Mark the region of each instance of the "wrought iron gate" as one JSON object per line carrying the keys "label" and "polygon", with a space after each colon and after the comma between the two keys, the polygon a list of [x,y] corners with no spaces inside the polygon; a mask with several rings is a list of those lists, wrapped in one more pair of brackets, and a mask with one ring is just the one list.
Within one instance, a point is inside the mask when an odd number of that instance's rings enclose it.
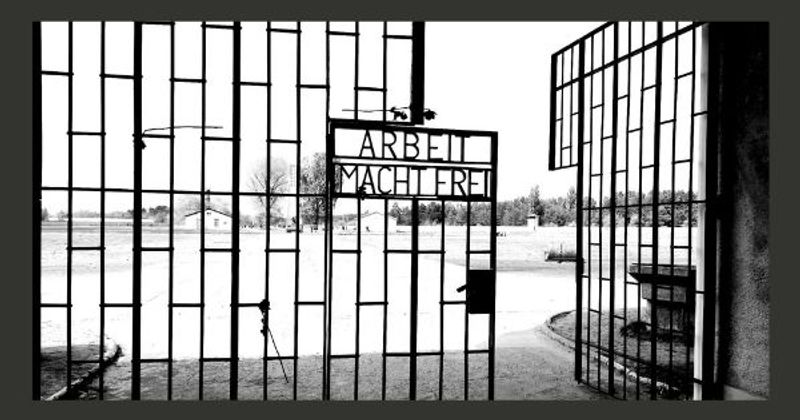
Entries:
{"label": "wrought iron gate", "polygon": [[550,169],[577,168],[577,238],[575,337],[575,380],[619,398],[664,397],[701,398],[713,382],[713,363],[716,281],[714,198],[716,194],[716,143],[705,139],[712,128],[714,80],[709,81],[708,25],[688,22],[609,22],[553,54],[551,68]]}
{"label": "wrought iron gate", "polygon": [[[105,373],[98,373],[97,397],[141,399],[271,398],[298,399],[298,386],[320,399],[330,396],[328,339],[330,326],[327,273],[307,269],[303,256],[318,252],[328,266],[329,242],[300,235],[305,209],[330,198],[324,182],[320,188],[305,171],[318,156],[303,151],[323,150],[330,117],[368,119],[386,120],[391,108],[409,111],[411,125],[424,121],[424,24],[373,22],[332,23],[227,22],[33,23],[34,160],[33,165],[34,212],[59,201],[66,202],[64,236],[46,222],[34,222],[33,365],[33,399],[43,398],[42,325],[44,318],[64,325],[62,345],[66,350],[63,384],[67,393],[74,391],[75,365],[97,367],[105,362],[108,324],[130,329],[123,357],[130,361],[124,375],[130,386],[106,395]],[[254,378],[240,377],[241,347],[260,325],[259,299],[271,303],[264,320],[281,341],[264,334],[258,392],[244,395],[239,391]],[[74,309],[89,312],[98,350],[87,358],[74,358]],[[248,199],[260,201],[266,230],[263,240],[253,241],[239,208]],[[73,206],[77,196],[96,204],[97,227],[79,232]],[[303,317],[313,311],[319,319],[318,343],[308,344],[312,356],[300,358],[300,332],[315,328]],[[267,175],[253,186],[243,172],[243,158],[264,157]],[[146,230],[142,211],[147,205],[166,208],[165,229]],[[132,208],[130,221],[117,222],[108,216],[110,195]],[[96,300],[76,302],[74,287],[97,275]],[[200,338],[189,347],[190,363],[176,357],[177,347],[187,344],[174,334],[198,330]],[[286,172],[279,189],[272,181],[275,156],[285,156]],[[190,229],[192,220],[200,233],[196,243],[176,239],[176,229]],[[362,83],[366,63],[379,68],[380,86]],[[227,389],[208,391],[208,376],[226,377]],[[175,207],[182,199],[196,204],[198,212],[181,215]],[[197,382],[190,394],[175,395],[176,383]],[[196,176],[182,180],[176,167],[193,164]],[[289,385],[271,379],[280,378],[284,362],[289,364]],[[45,255],[55,260],[43,285]],[[130,279],[106,268],[112,264],[130,271]],[[294,284],[278,297],[273,289],[290,281]],[[156,350],[143,346],[143,339],[167,346]],[[174,267],[183,263],[196,269],[187,275]],[[293,235],[270,232],[278,223]],[[160,163],[161,172],[148,174],[151,162]],[[258,107],[242,106],[246,99],[259,103]],[[122,284],[127,292],[110,296]],[[164,326],[164,331],[150,332],[151,326]],[[208,174],[224,173],[223,181]],[[211,113],[223,122],[207,120]],[[312,131],[305,124],[315,120]]]}
{"label": "wrought iron gate", "polygon": [[[387,398],[387,380],[402,378],[394,388],[401,390],[400,398],[419,399],[476,398],[494,400],[496,227],[497,151],[497,133],[420,127],[372,121],[332,120],[329,129],[327,160],[329,191],[326,225],[328,249],[328,311],[326,345],[327,397],[330,398],[335,364],[347,377],[352,370],[352,398]],[[381,368],[360,374],[360,364],[368,362],[361,350],[362,341],[372,337],[381,341],[378,347]],[[410,203],[410,217],[405,233],[390,230],[390,203]],[[345,223],[335,221],[334,203],[337,207],[349,204],[353,213],[355,238],[347,235]],[[429,226],[426,244],[420,244],[421,212],[427,202],[440,226]],[[380,377],[380,396],[362,396],[359,391],[360,380]],[[364,225],[362,205],[380,209],[378,230]],[[362,332],[362,312],[369,311],[383,322],[370,334]],[[472,213],[482,207],[489,215],[489,225],[476,232]],[[457,226],[447,210],[456,205],[466,206],[465,226]],[[471,320],[486,326],[479,345],[470,340]],[[447,331],[463,331],[463,344],[454,347],[446,343]],[[446,315],[463,309],[463,327],[446,322]],[[462,383],[445,373],[445,366],[462,365]],[[481,369],[477,380],[470,380],[470,358],[484,359],[476,363]],[[407,374],[400,367],[387,374],[387,365],[407,360]],[[370,278],[377,291],[366,297],[362,287]],[[355,320],[347,323],[345,315],[333,319],[339,306]],[[399,143],[402,134],[405,150],[395,153],[390,146]],[[352,345],[333,346],[332,341],[340,336]],[[425,331],[436,330],[427,343],[421,343]],[[427,372],[428,381],[418,381],[418,376]],[[404,340],[402,332],[407,326],[408,340]],[[413,143],[414,155],[405,154]],[[338,398],[348,398],[340,388]],[[442,155],[434,157],[432,152],[439,149]],[[382,181],[384,171],[388,172],[387,182]],[[424,313],[428,322],[418,321]],[[408,382],[407,395],[401,388]],[[427,301],[427,311],[419,305]],[[348,294],[337,292],[348,287]],[[373,240],[366,245],[363,237]],[[399,178],[404,169],[405,179]]]}

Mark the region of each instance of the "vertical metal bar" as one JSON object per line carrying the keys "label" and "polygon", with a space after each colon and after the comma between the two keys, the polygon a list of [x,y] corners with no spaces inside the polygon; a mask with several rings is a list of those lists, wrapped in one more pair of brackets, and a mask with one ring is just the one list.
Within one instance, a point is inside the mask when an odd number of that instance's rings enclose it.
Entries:
{"label": "vertical metal bar", "polygon": [[206,194],[205,171],[206,143],[205,139],[206,129],[206,49],[206,21],[201,22],[201,137],[201,189],[200,218],[200,310],[199,369],[198,382],[199,380],[198,391],[199,399],[203,401],[204,387],[204,363],[205,307],[205,251],[205,232]]}
{"label": "vertical metal bar", "polygon": [[[331,246],[333,224],[332,219],[332,192],[331,185],[333,181],[333,172],[331,163],[333,150],[331,146],[331,139],[332,131],[330,124],[330,23],[326,21],[325,44],[326,105],[326,175],[327,179],[325,183],[325,230],[324,253],[325,270],[324,277],[323,333],[323,355],[322,378],[322,400],[328,399],[329,357],[328,325],[327,321],[330,301],[328,292],[329,288],[330,265],[332,261]],[[384,378],[383,383],[385,392],[385,356],[384,359]],[[384,340],[384,355],[385,353],[385,338]]]}
{"label": "vertical metal bar", "polygon": [[578,157],[576,191],[576,255],[578,256],[575,267],[576,295],[576,321],[575,328],[574,377],[577,382],[581,382],[582,377],[583,347],[582,339],[583,325],[583,313],[582,309],[583,297],[583,269],[584,265],[583,250],[583,205],[583,198],[584,144],[585,129],[584,125],[585,115],[585,41],[580,41],[579,46],[578,85]]}
{"label": "vertical metal bar", "polygon": [[423,115],[424,111],[425,69],[425,22],[412,22],[412,59],[411,92],[410,117],[410,122],[414,124],[422,124],[424,121]]}
{"label": "vertical metal bar", "polygon": [[[659,183],[660,149],[661,93],[663,53],[662,43],[658,42],[656,46],[655,86],[654,117],[654,125],[653,139],[654,143],[653,154],[653,186],[651,202],[652,206],[651,224],[652,228],[652,266],[653,273],[657,273],[659,260],[658,215],[659,196],[660,188]],[[657,307],[657,288],[654,283],[651,288],[651,313],[650,358],[651,370],[650,399],[656,399],[658,391],[657,386],[658,369],[657,358],[657,336],[658,330]],[[663,32],[662,22],[658,22],[656,39],[661,40]]]}
{"label": "vertical metal bar", "polygon": [[[382,361],[381,392],[381,399],[386,400],[386,362],[388,314],[388,254],[386,251],[388,248],[388,237],[389,231],[388,224],[389,212],[388,199],[384,199],[384,211],[383,254],[384,264],[383,268],[384,294],[383,300]],[[382,56],[382,85],[383,89],[382,94],[382,121],[386,123],[387,95],[387,54],[388,42],[387,38],[388,32],[388,23],[383,21]],[[381,133],[383,143],[385,132]]]}
{"label": "vertical metal bar", "polygon": [[140,400],[141,360],[141,296],[142,212],[142,109],[142,22],[134,22],[134,63],[133,74],[134,98],[133,151],[134,155],[133,240],[133,277],[132,336],[131,395],[133,400]]}
{"label": "vertical metal bar", "polygon": [[[464,308],[464,400],[468,400],[469,386],[469,316],[465,303]],[[471,267],[470,249],[471,243],[471,202],[467,200],[466,205],[466,230],[465,257],[465,266],[466,266],[464,282],[468,282],[468,274]]]}
{"label": "vertical metal bar", "polygon": [[233,193],[232,202],[232,219],[231,223],[232,233],[231,272],[231,312],[230,373],[229,397],[231,401],[238,399],[238,377],[239,307],[239,274],[240,238],[239,232],[240,212],[240,160],[241,116],[240,112],[241,102],[241,23],[237,21],[233,23],[233,31],[232,114],[232,182],[231,189]]}
{"label": "vertical metal bar", "polygon": [[[550,136],[549,140],[550,144],[549,151],[549,170],[554,170],[563,165],[556,165],[556,115],[558,83],[557,78],[557,64],[558,54],[553,54],[551,57],[551,71],[550,78],[551,82],[550,97]],[[561,156],[561,152],[559,149],[559,157]],[[562,125],[563,123],[563,113],[562,115]],[[561,93],[562,97],[563,99],[563,93]]]}
{"label": "vertical metal bar", "polygon": [[411,285],[410,292],[410,350],[411,354],[409,364],[409,400],[416,400],[417,377],[417,355],[418,303],[419,243],[419,203],[417,198],[413,198],[412,200],[411,253],[411,272],[410,281]]}
{"label": "vertical metal bar", "polygon": [[72,283],[73,209],[73,99],[73,21],[68,22],[68,138],[68,215],[67,238],[67,306],[66,310],[67,324],[66,328],[67,336],[67,350],[66,383],[67,391],[71,392],[72,360]]}
{"label": "vertical metal bar", "polygon": [[721,35],[718,26],[708,23],[707,59],[708,78],[707,93],[707,120],[705,189],[706,193],[706,219],[704,239],[703,329],[702,356],[702,393],[703,399],[717,398],[715,379],[715,350],[717,295],[717,243],[719,186],[718,181],[718,149],[719,133],[718,120],[722,101],[720,94]]}
{"label": "vertical metal bar", "polygon": [[[675,205],[676,197],[675,193],[676,183],[676,142],[678,102],[678,85],[679,81],[678,77],[679,43],[679,39],[677,36],[674,41],[675,45],[673,81],[673,98],[672,127],[671,150],[671,169],[670,173],[671,177],[670,184],[671,197],[670,206],[670,275],[674,277],[675,255]],[[674,325],[673,316],[673,311],[670,309],[669,328],[669,371],[670,379],[674,378],[673,354],[674,348],[673,339],[674,341],[673,332]],[[674,286],[670,284],[670,305],[674,305]],[[677,22],[675,22],[675,30],[677,31]]]}
{"label": "vertical metal bar", "polygon": [[[491,136],[491,159],[492,163],[491,186],[490,254],[490,265],[492,272],[492,294],[490,303],[489,324],[489,333],[488,342],[489,346],[488,363],[488,400],[494,400],[495,366],[495,348],[496,298],[496,282],[497,260],[497,185],[498,172],[497,170],[498,162],[498,137],[496,133]],[[444,258],[444,252],[441,257]]]}
{"label": "vertical metal bar", "polygon": [[[690,129],[689,133],[689,153],[688,196],[690,203],[688,210],[687,236],[688,254],[687,269],[691,270],[693,259],[692,257],[695,250],[693,246],[692,236],[694,201],[694,191],[693,187],[694,177],[694,144],[695,126],[694,122],[695,102],[696,66],[696,29],[692,29],[691,33],[692,41],[691,56],[691,82],[689,118]],[[690,354],[693,350],[693,343],[688,328],[694,329],[695,325],[689,326],[688,318],[689,310],[694,310],[694,304],[690,303],[687,307],[685,319],[686,330],[686,346],[685,363],[686,369],[685,378],[687,385],[687,395],[693,395],[694,384],[693,377],[693,371],[689,368],[690,364]],[[691,297],[696,301],[696,287],[693,287],[695,293]],[[695,312],[695,323],[698,315]],[[690,297],[687,290],[687,298]],[[699,360],[694,362],[699,363]]]}
{"label": "vertical metal bar", "polygon": [[353,389],[354,395],[354,400],[358,401],[358,393],[360,350],[360,319],[361,307],[360,303],[361,291],[361,222],[362,206],[360,198],[356,204],[356,226],[357,230],[356,241],[356,264],[355,311],[355,349],[354,372],[354,385]]}
{"label": "vertical metal bar", "polygon": [[[387,37],[388,33],[388,24],[385,20],[383,23],[382,50],[382,108],[381,119],[385,124],[386,120],[387,100],[387,91],[388,93],[387,81],[388,41]],[[382,132],[382,136],[384,135]]]}
{"label": "vertical metal bar", "polygon": [[[561,101],[561,120],[559,124],[560,139],[560,143],[558,149],[559,159],[563,161],[564,139],[565,100],[565,89],[562,89],[560,93]],[[560,55],[561,61],[561,74],[560,81],[563,85],[565,81],[565,59],[566,51]]]}
{"label": "vertical metal bar", "polygon": [[41,22],[35,21],[32,26],[32,97],[33,168],[32,175],[33,197],[33,250],[32,315],[32,385],[31,396],[32,400],[39,400],[41,395],[41,259],[42,169],[42,85]]}
{"label": "vertical metal bar", "polygon": [[169,304],[168,313],[168,359],[167,368],[168,372],[167,385],[167,399],[171,401],[173,390],[174,324],[174,241],[175,209],[174,203],[175,165],[175,76],[175,22],[170,27],[170,118],[169,140],[170,154],[170,178],[169,207],[170,211],[169,240],[169,292],[168,300]]}
{"label": "vertical metal bar", "polygon": [[[631,91],[632,59],[628,58],[627,62],[626,115],[625,119],[626,123],[625,132],[625,180],[624,203],[625,207],[624,224],[624,241],[623,270],[628,270],[628,232],[630,219],[629,215],[630,211],[629,193],[630,189],[630,130],[631,100],[632,96]],[[623,275],[624,325],[628,325],[628,298],[627,275]],[[628,32],[627,41],[628,39],[627,54],[632,50],[632,22],[627,23]],[[628,375],[623,375],[623,398],[627,400],[628,392]],[[628,340],[626,335],[623,345],[625,364],[626,368],[628,364]]]}
{"label": "vertical metal bar", "polygon": [[[331,360],[331,326],[333,275],[333,257],[332,253],[333,229],[333,198],[335,190],[335,178],[332,160],[334,150],[333,136],[334,138],[334,130],[329,120],[326,142],[326,186],[327,206],[328,210],[326,214],[327,223],[326,240],[328,243],[328,266],[326,292],[327,302],[325,314],[326,322],[324,343],[325,341],[325,355],[324,360],[326,375],[323,382],[323,400],[330,400]],[[329,35],[325,35],[328,39],[328,52],[329,50]],[[330,71],[328,71],[328,82],[329,80]]]}
{"label": "vertical metal bar", "polygon": [[[594,152],[593,147],[594,142],[593,135],[593,128],[594,120],[593,116],[594,100],[594,81],[593,76],[589,76],[589,90],[588,127],[589,131],[588,136],[589,155],[588,164],[588,192],[587,196],[588,200],[587,251],[588,274],[587,279],[587,344],[591,344],[592,296],[592,225],[593,207],[594,207],[592,191],[593,161]],[[591,347],[587,347],[586,368],[586,377],[587,383],[591,384],[591,361],[590,356],[592,352]],[[590,37],[590,69],[594,70],[594,37]],[[595,351],[599,354],[599,348]]]}
{"label": "vertical metal bar", "polygon": [[442,401],[443,397],[444,363],[444,291],[445,273],[446,227],[446,208],[447,202],[442,199],[441,206],[441,228],[440,251],[440,286],[439,309],[440,320],[439,339],[440,347],[438,381],[438,399]]}
{"label": "vertical metal bar", "polygon": [[[641,72],[639,89],[640,91],[638,145],[639,156],[638,163],[638,188],[639,196],[637,205],[638,213],[637,260],[641,271],[642,263],[642,237],[644,198],[645,194],[642,190],[643,186],[643,132],[644,98],[645,92],[644,88],[645,70],[645,54],[643,50],[641,57]],[[641,283],[639,283],[637,294],[637,322],[641,322]],[[637,339],[637,373],[641,371],[641,340]],[[636,381],[636,400],[640,399],[641,395],[641,375],[637,374]],[[641,22],[641,38],[644,45],[645,31],[645,23]]]}
{"label": "vertical metal bar", "polygon": [[[100,317],[99,354],[98,360],[102,361],[105,350],[105,245],[105,232],[106,228],[105,223],[105,215],[106,211],[105,200],[106,196],[105,189],[105,158],[106,134],[105,107],[106,103],[105,98],[105,78],[101,77],[100,82],[100,153],[101,157],[100,162],[100,271],[100,309],[99,307]],[[100,22],[100,75],[105,74],[105,36],[106,22]],[[104,370],[100,369],[98,380],[98,397],[101,401],[104,396]]]}
{"label": "vertical metal bar", "polygon": [[[270,283],[271,237],[271,212],[272,206],[271,183],[271,150],[272,120],[271,116],[272,112],[272,62],[271,58],[272,54],[271,38],[272,40],[271,22],[267,22],[267,98],[266,133],[267,137],[266,144],[266,161],[265,192],[266,196],[265,205],[265,251],[265,293],[264,298],[269,304],[270,300]],[[268,400],[268,370],[269,366],[268,357],[269,348],[268,343],[268,334],[263,334],[262,384],[263,400]],[[269,325],[269,309],[264,315],[265,327]]]}
{"label": "vertical metal bar", "polygon": [[[599,148],[599,169],[598,176],[600,181],[598,187],[598,201],[595,205],[598,209],[598,237],[597,242],[598,254],[598,323],[597,334],[598,356],[600,355],[600,347],[602,346],[603,288],[603,206],[603,189],[604,167],[604,138],[606,105],[605,100],[606,83],[605,82],[605,69],[596,74],[601,77],[600,84],[601,87],[599,107],[600,111],[599,134],[598,144]],[[599,66],[602,67],[605,60],[605,28],[600,34],[600,40],[601,44],[600,49],[601,56]],[[600,357],[597,357],[597,366],[598,376],[597,386],[599,390],[602,384],[601,373],[601,362]],[[613,360],[613,354],[611,354],[609,348],[609,360]],[[595,139],[592,139],[593,145]]]}
{"label": "vertical metal bar", "polygon": [[619,22],[614,22],[613,27],[613,57],[614,63],[612,67],[612,133],[610,183],[610,205],[609,240],[610,244],[609,261],[610,280],[609,299],[609,320],[608,341],[609,352],[608,375],[608,389],[610,394],[615,394],[614,379],[615,338],[617,332],[615,328],[615,315],[616,247],[616,199],[617,187],[616,183],[617,173],[618,98],[619,94],[618,77],[618,61],[619,53],[618,46],[619,34]]}
{"label": "vertical metal bar", "polygon": [[292,399],[297,401],[297,375],[298,369],[297,364],[298,360],[297,356],[298,350],[298,326],[299,318],[298,314],[299,308],[298,304],[299,296],[299,281],[300,261],[299,257],[300,241],[300,231],[302,227],[302,220],[300,210],[301,174],[301,152],[302,146],[301,123],[301,90],[300,86],[301,82],[301,26],[299,20],[296,24],[296,79],[295,83],[296,89],[296,133],[295,137],[297,141],[295,168],[295,216],[296,220],[295,229],[295,249],[294,253],[295,265],[294,276],[293,343],[293,380]]}
{"label": "vertical metal bar", "polygon": [[359,23],[357,20],[354,24],[355,26],[354,49],[354,57],[355,61],[354,70],[354,96],[353,119],[358,121],[359,117],[359,85],[359,72],[360,50],[360,42]]}
{"label": "vertical metal bar", "polygon": [[386,364],[387,340],[388,336],[387,332],[388,322],[388,253],[388,231],[389,233],[388,223],[389,211],[388,198],[384,198],[384,218],[383,251],[383,307],[382,348],[381,399],[386,400]]}

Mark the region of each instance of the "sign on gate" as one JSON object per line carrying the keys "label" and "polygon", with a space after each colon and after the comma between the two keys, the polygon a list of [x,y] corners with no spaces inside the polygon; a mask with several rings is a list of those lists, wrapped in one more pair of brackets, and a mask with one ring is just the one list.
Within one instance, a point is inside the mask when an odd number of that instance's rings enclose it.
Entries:
{"label": "sign on gate", "polygon": [[329,141],[333,169],[339,182],[334,191],[337,196],[361,196],[463,199],[487,199],[492,197],[492,170],[496,157],[496,132],[471,131],[398,126],[375,122],[344,120],[332,120]]}

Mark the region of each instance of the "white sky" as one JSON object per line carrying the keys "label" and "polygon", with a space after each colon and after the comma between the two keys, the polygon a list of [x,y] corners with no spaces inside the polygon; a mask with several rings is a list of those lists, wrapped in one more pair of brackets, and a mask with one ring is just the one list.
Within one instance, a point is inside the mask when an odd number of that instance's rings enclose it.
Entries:
{"label": "white sky", "polygon": [[[574,169],[552,172],[547,169],[550,59],[551,53],[601,24],[597,22],[562,23],[558,22],[461,23],[433,22],[426,24],[426,106],[438,113],[436,120],[426,122],[425,126],[499,131],[499,200],[511,199],[526,193],[537,183],[544,197],[563,195],[575,181]],[[74,130],[99,131],[99,23],[75,23],[74,28]],[[131,81],[109,80],[106,85],[107,187],[131,187],[132,170],[131,147]],[[168,87],[169,40],[167,27],[146,26],[144,36],[144,128],[168,126]],[[44,77],[44,146],[43,177],[45,185],[66,185],[66,77]],[[221,57],[208,60],[207,125],[223,125],[223,130],[209,130],[206,134],[222,136],[230,134],[230,59],[231,31],[208,31],[208,49]],[[273,47],[273,138],[294,138],[294,63],[278,57],[294,57],[293,35],[274,34]],[[263,141],[266,137],[266,98],[257,87],[248,87],[242,92],[242,166],[253,167],[265,156]],[[351,40],[339,40],[331,46],[332,62],[331,114],[335,115],[352,102],[352,57],[347,57]],[[178,130],[175,144],[181,155],[176,157],[176,188],[199,190],[199,130]],[[266,68],[266,41],[262,25],[248,24],[243,32],[242,80],[265,81]],[[320,107],[322,91],[305,91],[303,98],[303,157],[324,149],[324,107]],[[77,186],[99,186],[99,138],[81,136],[74,139],[75,163],[73,184]],[[127,23],[107,24],[107,73],[131,74],[131,25]],[[176,77],[200,77],[199,25],[177,25]],[[145,154],[144,188],[168,188],[168,149],[166,140],[150,139]],[[208,142],[207,147],[207,189],[230,190],[230,152],[227,143]],[[43,67],[47,70],[66,70],[66,23],[43,24]],[[200,124],[199,85],[178,84],[176,88],[176,124]],[[324,83],[324,43],[308,46],[304,43],[301,83]],[[389,89],[407,93],[409,57],[401,41],[394,41],[398,47],[390,52]],[[377,60],[361,69],[361,86],[379,86]],[[97,194],[76,193],[74,209],[99,209]],[[46,193],[44,206],[53,212],[66,207],[66,193]],[[131,198],[110,194],[107,200],[108,211],[131,209]],[[302,27],[304,38],[324,40],[322,23]],[[273,146],[273,154],[293,160],[293,146]],[[374,45],[362,39],[361,57],[376,57]],[[389,105],[405,106],[407,98],[390,93]],[[145,195],[144,206],[166,204],[166,194],[160,200]],[[369,108],[368,96],[362,93],[360,109]],[[362,36],[379,26],[361,25]],[[389,30],[401,33],[408,29],[399,25]]]}

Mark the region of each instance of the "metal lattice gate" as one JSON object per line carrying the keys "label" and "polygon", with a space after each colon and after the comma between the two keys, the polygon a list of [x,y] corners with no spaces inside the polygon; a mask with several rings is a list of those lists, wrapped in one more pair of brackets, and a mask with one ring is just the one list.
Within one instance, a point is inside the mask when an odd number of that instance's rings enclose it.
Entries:
{"label": "metal lattice gate", "polygon": [[[410,111],[410,123],[422,123],[424,25],[419,23],[351,22],[213,22],[37,22],[33,24],[34,168],[34,212],[64,204],[58,216],[34,224],[33,349],[40,354],[43,339],[55,337],[66,354],[58,381],[70,397],[83,374],[107,362],[107,330],[126,331],[116,338],[123,341],[124,387],[111,391],[106,373],[97,376],[96,398],[151,399],[292,399],[325,397],[326,272],[309,268],[308,259],[324,260],[328,252],[323,234],[299,235],[314,209],[324,209],[327,191],[307,169],[324,160],[328,118],[385,119],[388,105]],[[253,330],[261,343],[260,378],[242,377],[245,347],[252,344]],[[45,360],[36,357],[33,364],[33,399],[49,397],[53,390],[42,390]],[[259,202],[261,221],[245,220],[240,208],[250,201]],[[246,160],[257,156],[264,160],[266,175],[244,173]],[[259,334],[262,300],[272,305],[263,318],[274,337]],[[364,85],[358,77],[377,73],[384,85]],[[95,345],[78,356],[77,333]],[[314,343],[301,342],[315,326],[320,330]],[[258,224],[267,229],[257,236],[248,229]],[[192,204],[194,211],[180,211],[182,201]],[[151,227],[151,213],[162,220]],[[190,393],[181,389],[194,383]],[[284,362],[288,384],[283,381]]]}
{"label": "metal lattice gate", "polygon": [[714,141],[706,141],[714,108],[709,70],[708,24],[685,22],[612,22],[603,25],[553,54],[551,70],[550,169],[577,168],[577,239],[575,337],[575,380],[618,398],[701,398],[713,381],[714,318],[716,289],[714,245],[715,241],[714,200],[716,193],[716,151]]}
{"label": "metal lattice gate", "polygon": [[[419,217],[426,201],[440,204],[440,248],[393,249],[384,233],[380,256],[387,262],[395,252],[413,260],[408,278],[421,285],[434,282],[415,264],[428,264],[421,256],[438,255],[444,288],[446,235],[447,208],[458,201],[470,211],[496,212],[496,133],[418,128],[424,119],[424,23],[245,22],[37,22],[33,24],[34,167],[33,172],[34,209],[42,218],[34,226],[33,350],[40,355],[44,347],[66,353],[64,363],[34,357],[32,395],[35,400],[53,395],[44,383],[58,383],[63,397],[75,397],[88,377],[97,399],[324,399],[341,397],[341,385],[331,382],[336,361],[346,355],[333,352],[339,332],[335,315],[334,258],[339,256],[334,213],[347,199],[357,203],[357,251],[361,245],[361,199],[328,189],[334,178],[328,134],[331,127],[391,130],[485,140],[482,161],[456,157],[421,163],[481,175],[482,192],[471,193],[471,180],[458,180],[460,191],[449,194],[407,194],[369,197],[382,203],[385,224],[391,199],[413,202],[412,243],[419,244]],[[433,398],[471,398],[470,382],[485,381],[486,397],[493,398],[495,226],[474,230],[466,218],[463,272],[455,278],[470,283],[466,298],[442,298],[456,288],[442,289],[436,302],[442,332],[446,308],[463,308],[463,378],[463,394],[444,395],[449,385],[440,380]],[[444,344],[434,351],[408,348],[401,354],[379,347],[383,376],[379,398],[387,398],[387,359],[406,358],[410,392],[397,398],[417,398],[415,363],[420,358],[447,360]],[[469,306],[473,298],[487,333],[479,347],[470,341]],[[355,317],[371,305],[384,311],[383,343],[386,339],[388,297],[367,301],[358,296]],[[470,358],[488,358],[487,372],[470,380]],[[360,347],[346,356],[355,361],[352,398],[358,399]],[[109,330],[123,350],[112,355]],[[112,369],[97,371],[111,357],[120,359]],[[242,210],[249,204],[260,210],[252,218]],[[356,321],[355,344],[366,336]],[[265,171],[246,172],[253,161]],[[362,284],[358,269],[350,284]],[[416,320],[418,310],[400,315]],[[363,258],[351,249],[344,252]]]}

